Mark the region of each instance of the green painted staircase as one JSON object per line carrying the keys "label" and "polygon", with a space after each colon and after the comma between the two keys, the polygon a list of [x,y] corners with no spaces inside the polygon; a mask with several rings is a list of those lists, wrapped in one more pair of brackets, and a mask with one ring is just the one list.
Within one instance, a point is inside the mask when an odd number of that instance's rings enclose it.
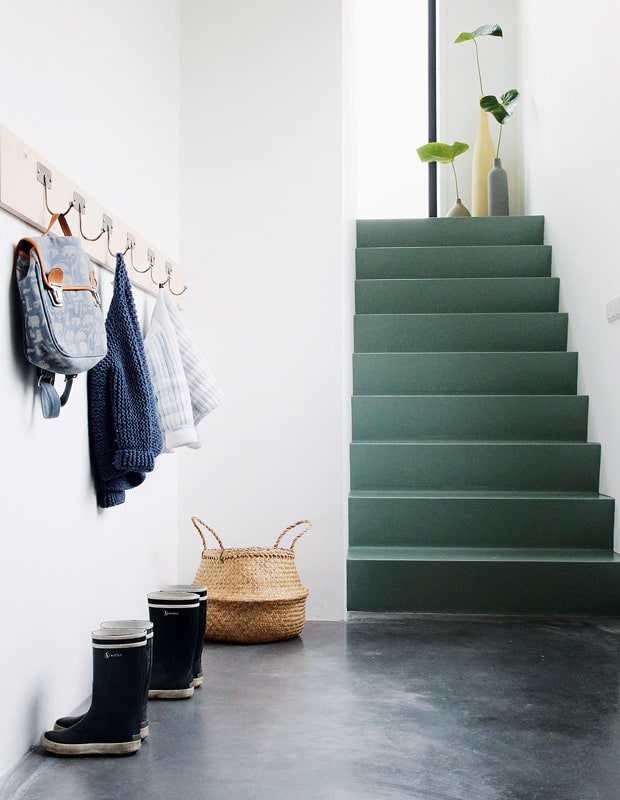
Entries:
{"label": "green painted staircase", "polygon": [[559,280],[551,276],[551,248],[543,244],[544,218],[536,216],[458,219],[360,220],[357,225],[356,310],[354,325],[351,473],[347,575],[349,611],[620,614],[620,557],[613,552],[614,500],[599,493],[600,446],[587,441],[588,398],[577,394],[577,353],[567,352],[567,315],[558,311]]}

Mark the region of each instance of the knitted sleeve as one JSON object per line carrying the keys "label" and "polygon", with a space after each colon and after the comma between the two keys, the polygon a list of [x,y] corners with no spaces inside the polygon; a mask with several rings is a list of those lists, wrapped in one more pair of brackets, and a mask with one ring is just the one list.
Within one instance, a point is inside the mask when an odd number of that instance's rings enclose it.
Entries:
{"label": "knitted sleeve", "polygon": [[112,413],[113,405],[114,388],[117,383],[115,376],[117,370],[113,358],[106,358],[89,371],[87,376],[88,398],[88,421],[91,462],[97,497],[97,505],[102,508],[112,507],[124,503],[126,490],[135,487],[144,481],[147,474],[120,470],[114,465],[116,432]]}
{"label": "knitted sleeve", "polygon": [[113,465],[117,470],[125,472],[149,472],[154,470],[156,456],[162,451],[162,438],[148,374],[139,362],[132,363],[131,359],[122,362],[119,369],[115,369],[112,374],[111,393],[112,415],[115,433],[115,449],[113,459]]}
{"label": "knitted sleeve", "polygon": [[123,503],[125,499],[125,488],[113,466],[114,448],[114,428],[111,412],[109,381],[113,361],[107,356],[87,373],[89,442],[92,471],[97,495],[97,504],[103,508],[115,506]]}

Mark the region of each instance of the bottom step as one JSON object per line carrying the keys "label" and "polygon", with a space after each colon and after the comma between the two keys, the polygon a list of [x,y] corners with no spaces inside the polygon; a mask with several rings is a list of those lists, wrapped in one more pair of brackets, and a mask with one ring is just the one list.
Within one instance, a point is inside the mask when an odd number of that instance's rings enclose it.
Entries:
{"label": "bottom step", "polygon": [[547,613],[615,615],[620,613],[620,556],[609,550],[520,549],[371,547],[350,547],[347,561],[348,611],[381,611],[467,613]]}

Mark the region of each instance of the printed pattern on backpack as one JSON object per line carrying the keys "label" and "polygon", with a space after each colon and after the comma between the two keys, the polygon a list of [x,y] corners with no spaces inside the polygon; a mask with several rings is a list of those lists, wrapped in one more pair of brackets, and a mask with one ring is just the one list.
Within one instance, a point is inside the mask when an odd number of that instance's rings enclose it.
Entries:
{"label": "printed pattern on backpack", "polygon": [[105,325],[93,267],[78,238],[71,236],[47,236],[23,239],[17,247],[15,268],[22,307],[25,353],[29,363],[54,373],[69,375],[86,371],[99,362],[107,352]]}

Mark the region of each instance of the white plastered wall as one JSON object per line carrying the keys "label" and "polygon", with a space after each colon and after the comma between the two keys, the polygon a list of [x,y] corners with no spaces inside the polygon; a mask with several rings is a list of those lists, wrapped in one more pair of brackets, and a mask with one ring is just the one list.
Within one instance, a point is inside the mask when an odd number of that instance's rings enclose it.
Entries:
{"label": "white plastered wall", "polygon": [[[614,138],[620,127],[620,110],[614,100],[620,58],[613,21],[617,18],[617,4],[611,0],[595,0],[587,4],[575,1],[549,0],[544,3],[524,0],[518,4],[522,32],[521,49],[522,74],[519,82],[528,89],[521,110],[522,118],[524,165],[524,200],[526,213],[545,214],[546,241],[553,246],[553,272],[561,278],[560,308],[569,312],[569,349],[579,351],[579,393],[590,395],[589,439],[602,443],[601,491],[620,498],[620,372],[617,367],[620,354],[620,321],[609,325],[605,312],[606,302],[620,294],[620,259],[617,243],[617,169],[612,151]],[[620,547],[616,524],[616,551]]]}
{"label": "white plastered wall", "polygon": [[[145,617],[146,593],[177,576],[177,457],[159,456],[154,473],[117,508],[98,511],[90,475],[85,375],[77,377],[71,398],[58,420],[43,420],[33,388],[32,371],[24,365],[12,278],[13,246],[20,237],[35,233],[9,213],[0,210],[0,251],[3,260],[1,301],[0,367],[3,377],[0,404],[4,427],[1,467],[2,503],[2,552],[0,576],[4,606],[0,622],[3,727],[0,733],[0,786],[9,769],[59,716],[69,713],[90,693],[91,669],[90,633],[104,619]],[[179,128],[179,4],[174,0],[110,0],[96,11],[62,0],[52,4],[38,0],[3,4],[0,31],[0,121],[91,194],[171,255],[178,254]],[[135,301],[143,324],[148,320],[153,298],[138,291]],[[112,273],[99,273],[105,304],[110,300]]]}
{"label": "white plastered wall", "polygon": [[350,395],[351,274],[345,253],[352,231],[351,219],[343,211],[343,40],[342,3],[331,0],[292,3],[288,0],[229,0],[187,0],[183,3],[181,255],[192,271],[192,292],[185,303],[189,321],[203,330],[207,355],[228,400],[202,424],[203,449],[180,455],[180,575],[190,581],[198,566],[202,547],[189,519],[195,513],[216,529],[227,546],[270,546],[286,525],[306,516],[314,522],[313,530],[295,546],[302,582],[311,589],[306,612],[311,619],[340,618],[344,615],[344,555],[346,540],[347,447],[350,435],[347,411]]}

